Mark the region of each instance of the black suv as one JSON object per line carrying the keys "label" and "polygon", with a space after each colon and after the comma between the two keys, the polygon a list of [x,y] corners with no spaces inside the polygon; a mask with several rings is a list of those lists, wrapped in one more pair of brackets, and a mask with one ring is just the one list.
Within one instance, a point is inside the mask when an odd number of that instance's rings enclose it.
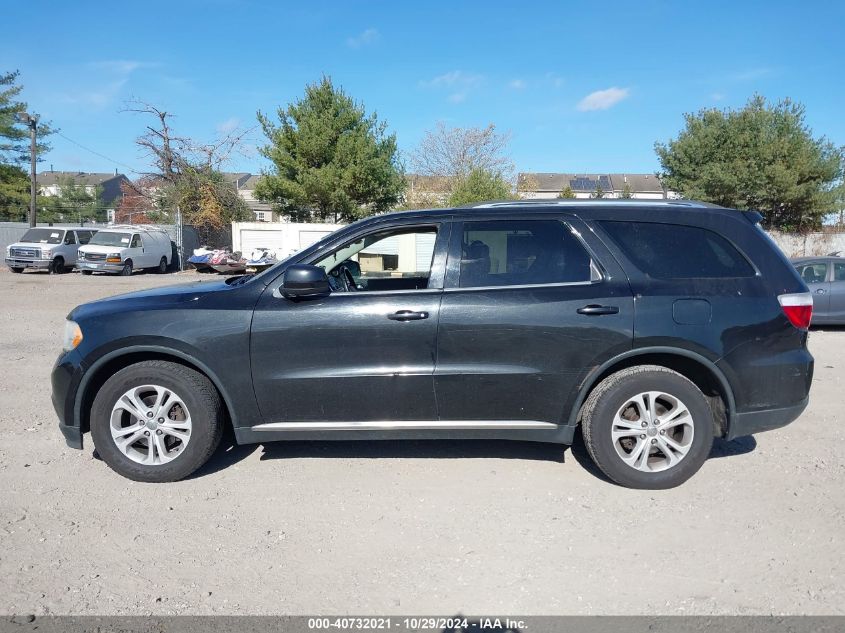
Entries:
{"label": "black suv", "polygon": [[239,444],[288,440],[470,439],[494,438],[571,444],[580,424],[586,446],[598,467],[615,482],[636,488],[665,488],[681,484],[703,465],[715,436],[732,438],[785,425],[799,416],[807,405],[814,364],[806,343],[813,301],[797,272],[758,226],[761,215],[684,201],[550,201],[539,203],[491,203],[468,208],[392,213],[352,223],[263,273],[132,293],[79,306],[68,317],[64,350],[52,374],[53,400],[68,445],[81,449],[83,432],[89,429],[100,456],[116,471],[134,480],[162,482],[183,478],[201,466],[217,448],[224,425],[231,424]]}

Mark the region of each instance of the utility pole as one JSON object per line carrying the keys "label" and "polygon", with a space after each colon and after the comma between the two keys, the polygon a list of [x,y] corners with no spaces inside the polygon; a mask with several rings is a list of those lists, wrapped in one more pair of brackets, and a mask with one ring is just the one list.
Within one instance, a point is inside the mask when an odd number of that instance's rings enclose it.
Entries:
{"label": "utility pole", "polygon": [[29,221],[30,227],[35,227],[37,222],[36,211],[36,196],[37,192],[36,171],[36,165],[37,149],[36,140],[38,116],[30,114],[26,112],[18,112],[16,117],[30,129],[30,155],[31,163],[30,168],[31,183]]}

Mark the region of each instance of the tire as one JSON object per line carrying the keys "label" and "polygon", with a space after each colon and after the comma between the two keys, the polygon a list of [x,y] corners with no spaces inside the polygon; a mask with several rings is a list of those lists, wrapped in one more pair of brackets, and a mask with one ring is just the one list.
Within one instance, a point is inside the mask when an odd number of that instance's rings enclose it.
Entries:
{"label": "tire", "polygon": [[92,271],[90,270],[84,269],[80,271],[82,275],[91,275],[92,273]]}
{"label": "tire", "polygon": [[166,257],[162,257],[157,268],[155,270],[156,273],[161,274],[165,274],[167,270],[167,262]]}
{"label": "tire", "polygon": [[[177,481],[189,475],[205,464],[220,443],[224,422],[223,406],[217,390],[206,376],[177,363],[156,360],[137,363],[119,371],[106,381],[95,397],[90,416],[90,429],[97,452],[111,469],[131,480],[154,483]],[[143,410],[135,409],[137,416],[118,405],[128,393],[134,393]],[[156,398],[169,392],[173,395],[164,400],[167,411],[153,413]],[[123,451],[116,442],[123,439],[128,447]],[[152,463],[143,463],[150,461],[150,441],[153,441]],[[117,440],[113,436],[113,429],[117,430]],[[191,423],[184,427],[186,417]]]}
{"label": "tire", "polygon": [[[653,365],[643,365],[622,370],[606,378],[591,392],[582,410],[582,428],[585,445],[593,461],[604,474],[619,485],[639,489],[668,489],[682,484],[700,469],[710,453],[714,437],[712,411],[705,397],[695,384],[680,374],[664,367]],[[651,416],[649,410],[658,413],[656,422]],[[644,404],[646,412],[639,410]]]}
{"label": "tire", "polygon": [[52,261],[48,270],[50,274],[63,274],[65,271],[65,265],[63,257],[57,257]]}
{"label": "tire", "polygon": [[16,274],[20,274],[23,273],[24,268],[20,267],[10,267],[11,272]]}
{"label": "tire", "polygon": [[121,270],[118,274],[121,276],[131,276],[133,271],[133,265],[131,260],[127,260],[124,264],[123,268]]}

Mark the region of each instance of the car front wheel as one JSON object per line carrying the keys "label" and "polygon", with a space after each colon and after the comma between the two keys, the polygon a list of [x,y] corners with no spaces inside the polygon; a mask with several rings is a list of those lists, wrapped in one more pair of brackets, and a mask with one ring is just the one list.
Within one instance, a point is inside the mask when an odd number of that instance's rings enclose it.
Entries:
{"label": "car front wheel", "polygon": [[93,440],[99,454],[112,469],[129,479],[146,482],[165,482],[176,481],[190,475],[207,461],[220,442],[224,418],[221,400],[214,386],[206,376],[179,364],[163,361],[144,361],[120,370],[105,382],[96,396],[91,410],[90,425]]}
{"label": "car front wheel", "polygon": [[665,489],[680,485],[698,471],[708,457],[714,438],[712,413],[707,400],[695,384],[680,374],[662,366],[638,366],[619,371],[604,379],[592,392],[585,403],[582,415],[582,427],[585,444],[592,459],[605,475],[620,485],[643,489]]}

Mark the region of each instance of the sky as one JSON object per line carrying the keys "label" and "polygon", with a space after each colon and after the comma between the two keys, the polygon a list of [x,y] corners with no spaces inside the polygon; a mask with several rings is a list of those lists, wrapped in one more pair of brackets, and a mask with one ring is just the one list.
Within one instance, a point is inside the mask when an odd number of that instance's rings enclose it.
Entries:
{"label": "sky", "polygon": [[590,173],[647,173],[659,169],[653,143],[673,139],[684,126],[683,114],[706,108],[739,108],[756,92],[772,100],[788,97],[803,103],[813,133],[845,146],[843,61],[845,57],[845,2],[718,1],[556,2],[404,2],[400,1],[264,2],[257,0],[194,0],[99,2],[49,0],[34,4],[8,1],[0,11],[4,23],[0,40],[0,71],[18,69],[29,108],[61,130],[39,170],[119,171],[131,177],[150,169],[134,140],[149,122],[141,115],[121,111],[128,99],[139,98],[175,115],[172,123],[177,133],[205,143],[234,130],[249,130],[246,149],[225,168],[256,173],[271,166],[255,149],[265,141],[256,122],[256,111],[272,114],[301,97],[305,86],[325,74],[389,126],[405,158],[438,121],[457,127],[494,125],[511,134],[510,155],[518,171]]}

